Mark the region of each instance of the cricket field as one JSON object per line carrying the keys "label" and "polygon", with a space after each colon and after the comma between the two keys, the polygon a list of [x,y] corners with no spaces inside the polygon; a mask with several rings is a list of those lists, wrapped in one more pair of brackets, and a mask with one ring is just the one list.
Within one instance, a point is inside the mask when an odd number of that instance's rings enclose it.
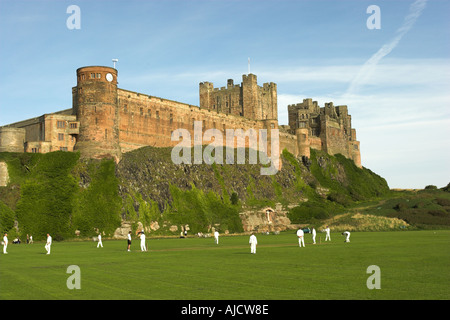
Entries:
{"label": "cricket field", "polygon": [[103,248],[98,248],[95,241],[81,241],[53,242],[51,255],[46,255],[43,241],[32,244],[12,244],[11,238],[7,249],[8,254],[0,254],[0,300],[90,300],[94,299],[111,300],[295,300],[417,300],[448,300],[450,296],[450,230],[429,230],[424,231],[369,232],[355,232],[351,234],[350,243],[344,243],[344,237],[339,233],[331,233],[331,242],[326,242],[324,233],[318,233],[315,246],[309,234],[305,234],[306,247],[300,248],[294,231],[273,235],[257,234],[258,244],[256,254],[250,254],[249,235],[220,236],[219,244],[214,244],[214,238],[147,238],[148,252],[141,252],[139,239],[133,239],[130,253],[126,249],[126,240],[103,240]]}

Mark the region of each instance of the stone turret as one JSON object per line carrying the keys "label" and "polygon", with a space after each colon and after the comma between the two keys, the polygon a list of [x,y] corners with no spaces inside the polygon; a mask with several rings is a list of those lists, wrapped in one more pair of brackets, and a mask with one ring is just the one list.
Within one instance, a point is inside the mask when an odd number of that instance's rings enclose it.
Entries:
{"label": "stone turret", "polygon": [[80,123],[80,129],[77,141],[74,150],[80,151],[82,157],[93,158],[113,158],[118,162],[121,157],[121,152],[119,143],[118,124],[117,70],[113,68],[100,66],[90,66],[77,69],[77,85],[73,90],[73,111]]}

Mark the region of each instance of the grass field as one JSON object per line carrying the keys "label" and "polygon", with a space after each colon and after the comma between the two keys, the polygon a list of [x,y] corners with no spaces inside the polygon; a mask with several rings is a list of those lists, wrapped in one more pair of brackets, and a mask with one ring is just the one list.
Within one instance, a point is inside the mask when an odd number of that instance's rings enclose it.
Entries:
{"label": "grass field", "polygon": [[[51,255],[45,255],[44,243],[8,245],[8,255],[0,254],[0,299],[45,299],[109,299],[219,300],[250,300],[345,299],[386,299],[390,300],[411,299],[450,299],[450,230],[431,231],[377,232],[353,232],[349,243],[344,243],[344,237],[336,233],[331,234],[331,242],[324,243],[324,234],[319,233],[322,242],[312,246],[310,234],[306,234],[306,248],[299,248],[294,231],[277,235],[257,235],[259,244],[255,255],[250,254],[247,236],[221,236],[219,245],[214,244],[213,238],[160,239],[147,238],[149,252],[140,252],[138,239],[133,240],[131,252],[126,252],[126,240],[103,240],[104,248],[96,248],[96,242],[54,242]],[[368,290],[366,283],[371,274],[366,272],[370,265],[377,265],[380,269],[381,289]],[[69,290],[66,283],[71,274],[66,272],[69,265],[77,265],[80,269],[81,288]]]}

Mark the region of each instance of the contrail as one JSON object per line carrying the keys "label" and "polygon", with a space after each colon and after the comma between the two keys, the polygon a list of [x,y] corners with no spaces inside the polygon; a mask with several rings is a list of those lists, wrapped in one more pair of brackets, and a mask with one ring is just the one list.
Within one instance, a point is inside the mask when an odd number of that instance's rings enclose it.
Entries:
{"label": "contrail", "polygon": [[394,38],[387,43],[382,46],[369,60],[367,60],[350,84],[347,90],[346,95],[350,95],[354,92],[368,80],[375,69],[377,64],[380,60],[391,52],[398,44],[402,38],[412,27],[426,6],[427,0],[417,0],[413,3],[412,3],[409,9],[409,14],[405,18],[402,26],[397,30]]}

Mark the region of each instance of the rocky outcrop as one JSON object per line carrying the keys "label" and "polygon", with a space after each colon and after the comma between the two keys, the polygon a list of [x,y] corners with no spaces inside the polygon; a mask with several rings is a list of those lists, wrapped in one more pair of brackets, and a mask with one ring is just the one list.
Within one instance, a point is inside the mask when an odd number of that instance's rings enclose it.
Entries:
{"label": "rocky outcrop", "polygon": [[0,187],[5,187],[8,185],[9,181],[9,176],[7,166],[8,165],[4,162],[0,162]]}
{"label": "rocky outcrop", "polygon": [[287,216],[288,210],[283,209],[282,205],[278,203],[274,208],[270,207],[266,207],[262,209],[248,209],[239,214],[242,221],[244,232],[278,232],[286,230],[297,229],[299,225],[292,224],[290,220]]}

